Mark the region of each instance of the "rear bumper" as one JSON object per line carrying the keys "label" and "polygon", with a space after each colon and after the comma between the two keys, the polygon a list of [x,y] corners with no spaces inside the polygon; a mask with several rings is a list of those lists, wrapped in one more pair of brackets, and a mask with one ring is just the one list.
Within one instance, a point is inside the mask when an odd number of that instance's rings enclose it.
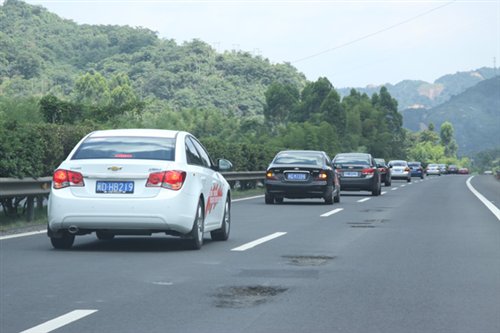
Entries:
{"label": "rear bumper", "polygon": [[347,178],[343,177],[345,178],[340,178],[340,186],[341,190],[346,191],[362,191],[360,190],[371,191],[375,186],[375,184],[376,178],[372,177],[372,178],[359,179]]}
{"label": "rear bumper", "polygon": [[266,192],[275,196],[287,198],[323,198],[328,192],[333,190],[333,185],[328,185],[326,181],[317,181],[310,183],[299,184],[293,183],[285,183],[278,181],[269,181],[269,180],[265,182]]}

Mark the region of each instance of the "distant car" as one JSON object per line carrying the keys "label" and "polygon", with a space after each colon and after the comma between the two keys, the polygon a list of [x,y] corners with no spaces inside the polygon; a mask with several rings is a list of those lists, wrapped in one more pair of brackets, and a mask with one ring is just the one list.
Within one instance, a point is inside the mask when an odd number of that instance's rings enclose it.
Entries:
{"label": "distant car", "polygon": [[429,164],[426,168],[426,173],[428,176],[431,175],[436,175],[441,176],[441,172],[440,167],[438,164]]}
{"label": "distant car", "polygon": [[375,158],[376,165],[379,170],[381,177],[381,182],[383,182],[385,186],[391,186],[391,179],[392,181],[391,174],[391,170],[384,159],[379,158]]}
{"label": "distant car", "polygon": [[300,150],[289,150],[279,152],[274,158],[266,170],[265,189],[265,204],[282,203],[284,198],[292,199],[311,198],[323,198],[326,204],[332,204],[340,201],[340,186],[338,177],[336,171],[332,168],[329,156],[324,151]]}
{"label": "distant car", "polygon": [[441,174],[445,174],[449,171],[447,171],[448,169],[446,164],[438,164],[439,168]]}
{"label": "distant car", "polygon": [[332,162],[334,167],[339,174],[340,180],[340,189],[343,191],[371,191],[373,196],[377,196],[381,194],[381,177],[375,161],[371,154],[361,153],[340,153],[335,156]]}
{"label": "distant car", "polygon": [[469,169],[464,167],[460,168],[459,167],[458,174],[467,174],[465,175],[469,174]]}
{"label": "distant car", "polygon": [[412,177],[418,177],[422,179],[424,178],[424,174],[425,172],[422,166],[421,162],[415,162],[411,161],[413,162],[408,162],[408,166],[410,167]]}
{"label": "distant car", "polygon": [[109,240],[118,235],[150,235],[154,233],[163,233],[185,238],[193,249],[198,249],[203,245],[203,232],[210,232],[213,240],[227,240],[230,232],[231,191],[228,183],[219,172],[231,169],[230,161],[220,159],[215,165],[201,143],[192,135],[186,132],[150,129],[98,130],[85,136],[75,147],[54,173],[48,204],[48,235],[53,246],[58,249],[71,248],[76,235],[83,235],[95,232],[98,239]]}
{"label": "distant car", "polygon": [[457,174],[459,169],[457,165],[449,165],[448,168],[448,173],[451,174]]}
{"label": "distant car", "polygon": [[493,171],[491,170],[487,170],[482,174],[487,175],[493,175]]}
{"label": "distant car", "polygon": [[406,182],[411,182],[411,170],[408,165],[408,162],[404,160],[390,160],[388,164],[391,169],[391,173],[392,179],[402,179],[408,181]]}

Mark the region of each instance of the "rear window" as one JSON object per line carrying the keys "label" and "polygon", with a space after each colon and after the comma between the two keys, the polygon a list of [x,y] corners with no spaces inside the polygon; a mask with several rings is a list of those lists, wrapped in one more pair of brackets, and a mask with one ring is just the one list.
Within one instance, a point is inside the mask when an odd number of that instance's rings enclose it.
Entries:
{"label": "rear window", "polygon": [[284,164],[289,165],[291,164],[306,165],[323,166],[323,158],[320,154],[312,153],[314,154],[308,153],[282,153],[277,156],[274,161],[274,164]]}
{"label": "rear window", "polygon": [[389,165],[394,166],[402,166],[406,167],[407,165],[407,163],[403,161],[393,161],[389,163],[391,164]]}
{"label": "rear window", "polygon": [[361,157],[351,156],[338,156],[334,161],[335,164],[340,165],[348,164],[349,165],[370,165],[370,161],[367,159]]}
{"label": "rear window", "polygon": [[160,160],[173,161],[175,156],[175,138],[139,137],[92,137],[84,141],[72,157],[73,160],[88,159],[139,159]]}

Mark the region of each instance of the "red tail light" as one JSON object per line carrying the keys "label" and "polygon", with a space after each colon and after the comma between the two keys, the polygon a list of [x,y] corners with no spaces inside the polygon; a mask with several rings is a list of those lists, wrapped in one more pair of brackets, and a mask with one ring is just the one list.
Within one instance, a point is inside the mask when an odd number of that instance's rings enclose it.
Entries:
{"label": "red tail light", "polygon": [[149,174],[149,176],[145,187],[161,187],[173,190],[177,190],[181,189],[186,178],[186,172],[182,171],[172,170],[167,171],[157,172]]}
{"label": "red tail light", "polygon": [[380,169],[379,167],[379,172],[384,172],[385,170],[385,168],[381,167]]}
{"label": "red tail light", "polygon": [[362,170],[362,174],[365,175],[372,175],[374,174],[376,169],[374,168],[366,168]]}
{"label": "red tail light", "polygon": [[53,189],[60,189],[71,186],[79,187],[83,187],[84,185],[83,175],[81,173],[73,171],[61,169],[59,169],[54,172],[53,177]]}
{"label": "red tail light", "polygon": [[406,172],[410,172],[412,170],[408,167],[406,167],[405,170]]}

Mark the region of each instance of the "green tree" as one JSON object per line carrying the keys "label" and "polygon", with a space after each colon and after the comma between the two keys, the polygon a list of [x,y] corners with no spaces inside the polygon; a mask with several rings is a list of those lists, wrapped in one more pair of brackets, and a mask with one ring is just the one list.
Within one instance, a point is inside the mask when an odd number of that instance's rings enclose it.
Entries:
{"label": "green tree", "polygon": [[441,145],[444,146],[445,150],[445,156],[450,157],[456,157],[456,153],[458,149],[458,146],[454,138],[454,130],[453,125],[449,122],[445,122],[441,125],[440,129],[440,133]]}

